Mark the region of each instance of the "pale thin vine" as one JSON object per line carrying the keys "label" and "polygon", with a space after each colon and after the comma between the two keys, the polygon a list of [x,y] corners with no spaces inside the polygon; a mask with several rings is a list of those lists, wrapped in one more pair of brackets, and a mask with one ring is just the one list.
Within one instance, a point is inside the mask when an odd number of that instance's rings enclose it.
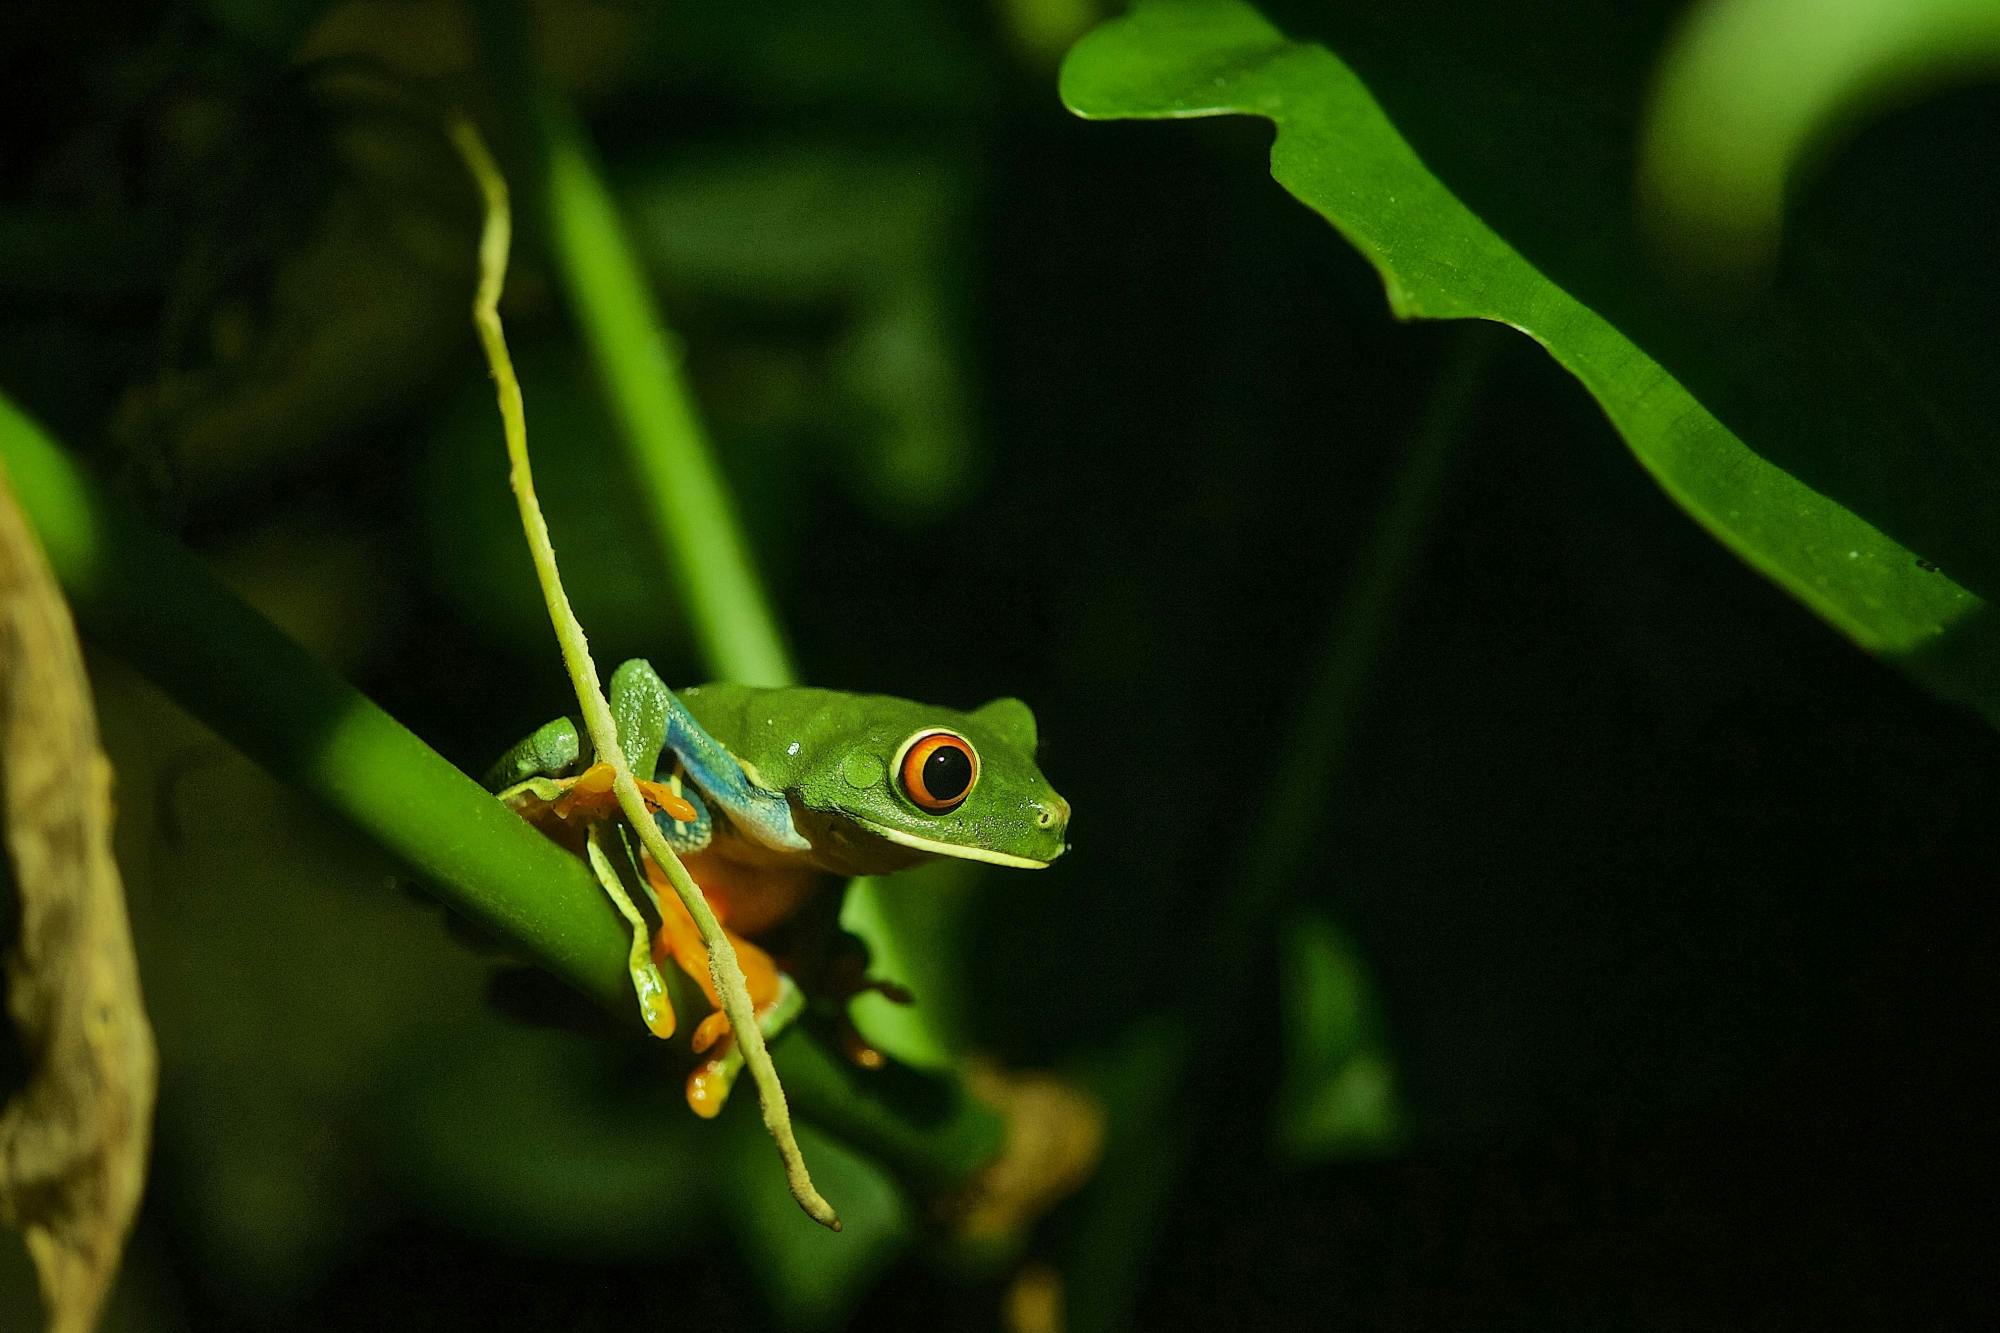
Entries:
{"label": "pale thin vine", "polygon": [[698,929],[706,949],[712,980],[758,1094],[764,1122],[780,1152],[791,1193],[810,1217],[833,1230],[841,1229],[837,1214],[813,1186],[791,1124],[785,1096],[765,1044],[736,954],[698,886],[664,839],[646,807],[617,738],[616,729],[583,633],[561,584],[548,531],[535,494],[527,448],[524,404],[497,310],[511,243],[511,215],[507,184],[474,125],[461,117],[452,121],[451,136],[479,187],[486,208],[480,243],[480,278],[473,309],[474,322],[495,383],[510,465],[510,479],[545,600],[592,744],[599,758],[613,766],[617,803],[646,851],[661,868]]}

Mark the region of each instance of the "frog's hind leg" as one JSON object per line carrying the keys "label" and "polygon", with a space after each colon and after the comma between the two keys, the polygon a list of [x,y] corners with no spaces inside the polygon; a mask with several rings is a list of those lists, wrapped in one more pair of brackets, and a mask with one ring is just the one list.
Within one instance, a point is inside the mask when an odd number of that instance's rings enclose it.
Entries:
{"label": "frog's hind leg", "polygon": [[[720,1113],[745,1063],[740,1046],[732,1037],[724,1036],[719,1049],[689,1074],[686,1085],[686,1095],[690,1108],[705,1118],[711,1118]],[[803,995],[789,976],[779,973],[777,977],[779,989],[777,997],[767,1006],[758,1006],[757,1026],[766,1039],[774,1038],[794,1021],[804,1008]],[[719,1011],[703,1021],[704,1029],[714,1020],[723,1018],[726,1031],[726,1018]],[[699,1028],[695,1036],[695,1050],[703,1050]]]}
{"label": "frog's hind leg", "polygon": [[485,774],[481,785],[497,792],[536,778],[549,778],[566,774],[576,767],[584,751],[579,728],[574,720],[564,716],[544,725],[504,753]]}
{"label": "frog's hind leg", "polygon": [[[708,954],[694,922],[650,863],[647,871],[658,896],[662,923],[654,948],[655,959],[672,958],[684,972],[697,981],[715,1009],[704,1018],[690,1037],[693,1052],[709,1056],[688,1078],[687,1095],[690,1107],[705,1118],[719,1114],[744,1063],[741,1053],[733,1039],[710,973]],[[803,998],[794,982],[782,973],[768,951],[731,931],[724,931],[736,953],[760,1030],[774,1037],[803,1009]]]}
{"label": "frog's hind leg", "polygon": [[[711,977],[707,951],[695,923],[665,880],[649,862],[646,868],[659,908],[662,923],[651,954],[659,962],[671,957],[687,975],[696,980],[718,1012],[711,1018],[720,1018],[720,1000]],[[781,974],[771,956],[757,944],[725,928],[725,935],[736,952],[753,1007],[761,1011],[778,998]]]}

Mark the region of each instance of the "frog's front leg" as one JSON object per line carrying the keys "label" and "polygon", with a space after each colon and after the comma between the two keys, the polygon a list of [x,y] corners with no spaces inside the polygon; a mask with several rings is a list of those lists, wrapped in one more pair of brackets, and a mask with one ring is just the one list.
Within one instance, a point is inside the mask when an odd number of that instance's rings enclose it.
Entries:
{"label": "frog's front leg", "polygon": [[[581,849],[598,882],[633,932],[628,969],[644,1022],[657,1037],[670,1037],[675,1029],[675,1018],[663,979],[650,953],[651,929],[634,903],[618,867],[630,864],[621,847],[605,842],[618,812],[609,764],[584,764],[584,741],[574,721],[563,717],[542,727],[505,753],[486,774],[485,781],[512,809],[567,845]],[[687,828],[704,816],[678,794],[678,785],[639,781],[642,796],[663,827]],[[654,769],[651,755],[643,768],[648,778]]]}
{"label": "frog's front leg", "polygon": [[621,740],[639,777],[650,778],[661,752],[672,751],[677,769],[738,832],[767,848],[789,853],[810,852],[811,846],[793,824],[790,803],[782,793],[759,786],[736,756],[709,734],[644,659],[630,659],[612,673],[610,702]]}
{"label": "frog's front leg", "polygon": [[633,932],[632,944],[628,954],[628,970],[644,1021],[651,1032],[661,1039],[671,1038],[676,1028],[676,1019],[665,983],[650,950],[651,930],[628,893],[616,862],[602,845],[610,826],[600,823],[592,826],[586,836],[586,857],[599,882]]}

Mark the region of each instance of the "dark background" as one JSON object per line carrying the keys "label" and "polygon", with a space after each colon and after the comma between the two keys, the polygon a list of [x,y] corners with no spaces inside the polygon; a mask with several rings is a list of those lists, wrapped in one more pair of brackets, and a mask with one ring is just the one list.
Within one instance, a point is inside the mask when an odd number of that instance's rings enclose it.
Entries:
{"label": "dark background", "polygon": [[[1293,892],[1348,931],[1373,981],[1402,1107],[1393,1148],[1282,1166],[1267,1151],[1278,989],[1189,994],[1277,765],[1327,620],[1459,329],[1393,325],[1372,272],[1266,175],[1261,124],[1083,124],[1055,100],[1054,53],[1013,7],[549,7],[549,61],[575,89],[659,286],[807,679],[962,704],[1018,693],[1040,717],[1045,770],[1075,806],[1074,851],[1044,876],[977,876],[938,931],[960,1030],[1007,1061],[1100,1081],[1143,1023],[1226,1007],[1238,1016],[1197,1058],[1245,1071],[1169,1100],[1194,1148],[1176,1177],[1170,1135],[1122,1124],[1168,1193],[1131,1228],[1138,1328],[1961,1327],[1992,1306],[1991,1064],[2000,748],[1988,727],[1863,656],[1699,532],[1646,478],[1579,388],[1525,340],[1502,338]],[[331,28],[427,89],[486,103],[447,6],[390,6],[395,22],[225,4],[15,8],[0,24],[0,384],[447,757],[475,770],[564,697],[509,520],[484,375],[463,318],[473,212],[438,145],[297,63]],[[473,1163],[556,1149],[488,1123],[472,1061],[452,1132],[421,1130],[435,1029],[508,1029],[480,996],[484,964],[372,860],[100,656],[140,955],[165,1066],[155,1167],[114,1328],[627,1327],[632,1319],[764,1326],[760,1263],[720,1225],[546,1221],[533,1197],[494,1207],[450,1170],[410,1170],[435,1141],[470,1142]],[[1474,165],[1467,198],[1531,252],[1616,233],[1642,76],[1673,12],[1509,23],[1505,6],[1284,18],[1348,52],[1439,170]],[[643,651],[674,681],[703,672],[646,556],[530,218],[508,307],[555,535],[602,662]],[[1996,142],[1993,96],[1973,89],[1896,111],[1859,132],[1809,185],[1786,264],[1810,264],[1816,235],[1900,265],[1913,220],[1950,218],[1969,144]],[[988,1327],[999,1320],[1014,1268],[965,1269],[921,1245],[840,1287],[816,1318],[863,1327]],[[1090,1191],[1032,1237],[1029,1258],[1089,1282]],[[1458,76],[1531,109],[1515,121],[1454,114],[1432,84]],[[1603,106],[1558,163],[1507,127],[1572,113]],[[305,976],[258,972],[276,937],[305,945]]]}

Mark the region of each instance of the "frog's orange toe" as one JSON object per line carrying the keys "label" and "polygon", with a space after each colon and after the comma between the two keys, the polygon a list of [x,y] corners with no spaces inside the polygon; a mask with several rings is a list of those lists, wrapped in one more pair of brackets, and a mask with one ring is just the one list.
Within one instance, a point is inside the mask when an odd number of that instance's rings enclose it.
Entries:
{"label": "frog's orange toe", "polygon": [[564,821],[592,822],[603,817],[616,806],[612,788],[615,775],[609,764],[600,762],[594,764],[568,782],[566,790],[553,802],[551,809],[557,818]]}
{"label": "frog's orange toe", "polygon": [[870,1070],[879,1070],[887,1066],[887,1057],[874,1047],[848,1022],[844,1021],[840,1036],[841,1049],[848,1060],[859,1068]]}
{"label": "frog's orange toe", "polygon": [[703,1119],[712,1119],[719,1114],[727,1098],[728,1089],[720,1061],[710,1060],[689,1074],[686,1085],[686,1097],[690,1109]]}
{"label": "frog's orange toe", "polygon": [[642,1000],[642,1017],[652,1035],[661,1040],[671,1039],[677,1028],[677,1020],[671,1001],[662,993],[651,998],[651,1003]]}
{"label": "frog's orange toe", "polygon": [[650,806],[664,812],[677,821],[691,824],[697,822],[700,817],[694,806],[668,784],[645,780],[637,780],[638,787]]}
{"label": "frog's orange toe", "polygon": [[693,1032],[690,1040],[692,1052],[699,1054],[706,1052],[718,1041],[729,1035],[731,1030],[727,1016],[722,1010],[716,1010],[707,1015]]}

